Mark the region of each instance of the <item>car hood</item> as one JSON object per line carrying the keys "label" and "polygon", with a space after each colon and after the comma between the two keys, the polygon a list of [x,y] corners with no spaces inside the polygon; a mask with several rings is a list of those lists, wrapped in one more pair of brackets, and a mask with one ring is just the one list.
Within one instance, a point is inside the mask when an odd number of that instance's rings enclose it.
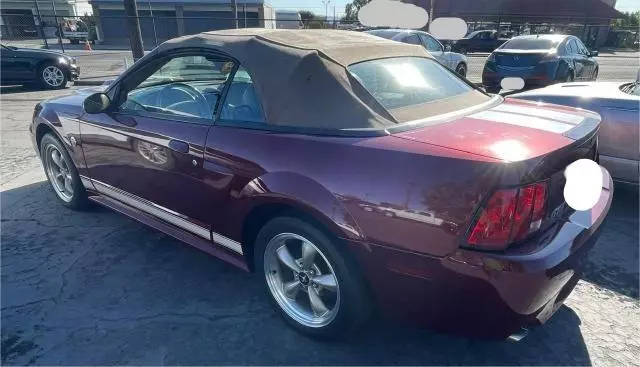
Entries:
{"label": "car hood", "polygon": [[489,108],[443,122],[396,134],[395,137],[448,148],[502,161],[512,162],[530,159],[561,149],[589,135],[599,126],[601,116],[592,112],[568,107],[518,100],[505,99],[500,103],[495,104]]}
{"label": "car hood", "polygon": [[534,97],[538,96],[543,97],[551,97],[555,96],[562,97],[579,97],[583,99],[600,98],[607,98],[632,100],[638,101],[638,97],[622,92],[620,88],[625,83],[617,82],[575,82],[573,83],[562,83],[549,86],[544,88],[532,90],[511,95],[516,98],[521,97]]}
{"label": "car hood", "polygon": [[56,51],[41,49],[40,49],[18,48],[14,51],[17,51],[21,53],[28,54],[34,56],[56,56],[68,58],[71,58],[71,56]]}
{"label": "car hood", "polygon": [[64,113],[66,116],[76,118],[84,114],[83,105],[84,100],[90,95],[99,92],[103,92],[106,87],[102,86],[96,86],[98,87],[85,88],[76,90],[72,93],[67,95],[55,97],[47,99],[40,104],[52,106],[56,112]]}

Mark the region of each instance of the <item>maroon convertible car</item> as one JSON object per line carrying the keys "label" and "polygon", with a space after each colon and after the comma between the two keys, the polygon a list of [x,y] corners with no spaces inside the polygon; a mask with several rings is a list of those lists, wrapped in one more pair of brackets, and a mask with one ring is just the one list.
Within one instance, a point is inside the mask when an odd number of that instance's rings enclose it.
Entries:
{"label": "maroon convertible car", "polygon": [[610,207],[613,193],[610,175],[603,169],[603,189],[597,205],[587,212],[573,212],[563,200],[564,168],[581,157],[598,161],[597,142],[599,115],[576,109],[489,96],[435,61],[424,48],[348,31],[247,29],[212,32],[175,39],[160,45],[102,91],[85,91],[37,104],[30,132],[54,192],[63,204],[74,209],[93,201],[129,216],[245,270],[258,273],[276,310],[296,329],[314,337],[333,337],[354,329],[375,311],[438,330],[482,337],[521,336],[528,325],[544,322],[557,310],[581,277],[581,265]]}

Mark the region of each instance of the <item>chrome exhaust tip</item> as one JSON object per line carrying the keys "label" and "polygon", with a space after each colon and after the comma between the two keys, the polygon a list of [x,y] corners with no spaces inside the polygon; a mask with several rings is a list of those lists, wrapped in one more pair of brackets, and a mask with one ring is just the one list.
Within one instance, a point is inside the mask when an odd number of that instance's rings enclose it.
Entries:
{"label": "chrome exhaust tip", "polygon": [[511,335],[507,338],[508,341],[513,342],[518,342],[520,341],[528,335],[529,331],[528,329],[523,327],[517,332]]}

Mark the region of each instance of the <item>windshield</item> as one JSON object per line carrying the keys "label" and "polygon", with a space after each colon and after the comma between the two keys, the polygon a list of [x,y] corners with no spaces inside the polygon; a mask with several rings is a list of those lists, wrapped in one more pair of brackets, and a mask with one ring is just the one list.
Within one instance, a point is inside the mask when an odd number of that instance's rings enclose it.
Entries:
{"label": "windshield", "polygon": [[631,95],[640,96],[640,85],[639,81],[634,83],[624,84],[621,88],[622,92],[626,93]]}
{"label": "windshield", "polygon": [[366,33],[387,39],[392,39],[397,36],[400,32],[391,30],[374,30],[370,31],[367,31]]}
{"label": "windshield", "polygon": [[412,57],[401,57],[372,60],[351,65],[347,68],[351,73],[380,104],[387,109],[395,109],[437,101],[460,95],[475,89],[437,62],[428,58]]}
{"label": "windshield", "polygon": [[535,50],[549,49],[556,48],[562,40],[556,40],[544,38],[516,38],[508,41],[500,48],[505,49]]}

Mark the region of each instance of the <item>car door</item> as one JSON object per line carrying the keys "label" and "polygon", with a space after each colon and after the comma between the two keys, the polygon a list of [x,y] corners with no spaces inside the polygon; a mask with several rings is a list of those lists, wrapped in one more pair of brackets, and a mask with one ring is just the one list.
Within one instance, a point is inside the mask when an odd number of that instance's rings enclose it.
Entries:
{"label": "car door", "polygon": [[587,76],[589,71],[584,69],[588,68],[588,65],[585,55],[581,54],[579,51],[578,45],[575,38],[572,37],[567,43],[567,47],[568,55],[574,66],[574,80],[583,80],[586,74]]}
{"label": "car door", "polygon": [[578,52],[580,53],[584,60],[585,68],[583,79],[587,80],[591,80],[594,74],[596,67],[597,63],[595,59],[591,57],[590,53],[584,44],[581,40],[576,38],[576,43],[578,48]]}
{"label": "car door", "polygon": [[208,131],[212,125],[216,107],[233,63],[221,56],[195,52],[180,52],[150,60],[139,65],[113,87],[114,109],[106,113],[82,116],[81,143],[90,177],[96,190],[101,193],[209,240],[211,213],[216,209],[208,198],[208,187],[203,178],[204,148]]}
{"label": "car door", "polygon": [[447,54],[444,52],[444,48],[441,43],[431,36],[427,34],[420,33],[419,35],[422,44],[432,56],[434,56],[440,63],[449,68],[452,69],[456,66],[451,66],[451,61]]}
{"label": "car door", "polygon": [[0,50],[0,57],[1,63],[0,70],[2,81],[5,82],[22,81],[29,80],[33,77],[28,72],[29,62],[23,56],[19,55],[19,51],[13,50],[3,45]]}
{"label": "car door", "polygon": [[491,31],[485,31],[477,34],[474,38],[469,47],[469,51],[482,52],[487,52],[488,50],[492,50],[491,43],[493,42],[491,38]]}

